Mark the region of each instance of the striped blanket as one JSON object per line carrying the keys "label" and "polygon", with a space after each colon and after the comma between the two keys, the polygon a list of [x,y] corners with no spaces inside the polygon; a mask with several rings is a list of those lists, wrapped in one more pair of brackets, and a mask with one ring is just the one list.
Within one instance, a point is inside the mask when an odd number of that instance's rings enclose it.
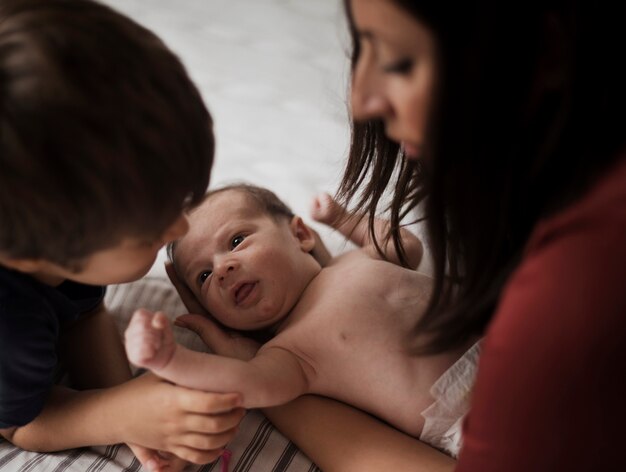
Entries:
{"label": "striped blanket", "polygon": [[[257,471],[290,472],[312,472],[320,470],[268,422],[260,412],[251,410],[242,421],[237,437],[227,446],[232,455],[229,461],[229,472]],[[33,471],[68,472],[136,472],[142,470],[139,463],[128,447],[119,444],[115,445],[77,449],[45,454],[24,451],[5,441],[0,441],[0,472],[29,472]],[[186,312],[184,307],[177,294],[169,282],[157,277],[143,279],[133,283],[108,287],[105,301],[109,309],[114,316],[120,332],[124,330],[133,311],[140,306],[153,310],[161,310],[173,317]],[[174,326],[176,340],[194,350],[207,350],[201,340],[192,332]],[[221,460],[208,465],[187,467],[185,472],[221,472],[223,466]]]}

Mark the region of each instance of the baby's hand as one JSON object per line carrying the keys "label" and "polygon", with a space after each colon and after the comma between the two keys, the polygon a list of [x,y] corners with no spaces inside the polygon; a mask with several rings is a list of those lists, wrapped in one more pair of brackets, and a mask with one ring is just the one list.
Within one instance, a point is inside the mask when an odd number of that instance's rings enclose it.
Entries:
{"label": "baby's hand", "polygon": [[310,213],[313,220],[335,227],[339,222],[339,221],[344,214],[344,208],[327,193],[322,193],[313,198],[311,205]]}
{"label": "baby's hand", "polygon": [[125,333],[125,343],[127,355],[130,361],[135,365],[153,370],[157,370],[166,366],[173,356],[176,347],[173,336],[172,329],[168,320],[162,312],[153,313],[145,309],[139,309],[134,314]]}

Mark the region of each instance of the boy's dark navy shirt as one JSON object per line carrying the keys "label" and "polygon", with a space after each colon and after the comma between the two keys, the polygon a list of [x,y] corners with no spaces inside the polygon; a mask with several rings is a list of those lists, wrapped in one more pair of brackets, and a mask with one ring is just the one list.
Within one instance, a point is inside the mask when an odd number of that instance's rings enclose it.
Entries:
{"label": "boy's dark navy shirt", "polygon": [[27,275],[0,267],[0,428],[6,428],[25,425],[37,417],[43,408],[47,396],[54,383],[58,360],[57,355],[58,340],[63,329],[82,315],[95,309],[102,301],[106,287],[88,285],[67,281],[56,287],[46,285]]}

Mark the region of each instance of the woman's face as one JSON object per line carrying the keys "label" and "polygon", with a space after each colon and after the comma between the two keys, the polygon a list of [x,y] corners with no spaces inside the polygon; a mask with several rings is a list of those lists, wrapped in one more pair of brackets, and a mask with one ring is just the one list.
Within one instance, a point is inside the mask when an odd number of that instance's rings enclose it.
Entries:
{"label": "woman's face", "polygon": [[357,121],[375,118],[384,121],[386,134],[391,140],[400,143],[408,160],[420,157],[426,128],[426,121],[431,109],[436,70],[436,63],[434,37],[428,29],[410,14],[398,6],[391,0],[349,0],[360,51],[353,73],[351,102],[353,118]]}

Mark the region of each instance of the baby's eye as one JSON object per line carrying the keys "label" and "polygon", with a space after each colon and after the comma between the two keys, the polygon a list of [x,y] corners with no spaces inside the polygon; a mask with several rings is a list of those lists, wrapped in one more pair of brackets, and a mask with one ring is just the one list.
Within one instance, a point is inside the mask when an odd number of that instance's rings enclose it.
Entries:
{"label": "baby's eye", "polygon": [[243,242],[243,241],[245,238],[245,237],[241,235],[237,235],[239,236],[234,237],[231,242],[231,248],[233,248],[233,249]]}
{"label": "baby's eye", "polygon": [[199,285],[202,285],[211,274],[213,272],[209,271],[205,271],[201,272],[198,278]]}

